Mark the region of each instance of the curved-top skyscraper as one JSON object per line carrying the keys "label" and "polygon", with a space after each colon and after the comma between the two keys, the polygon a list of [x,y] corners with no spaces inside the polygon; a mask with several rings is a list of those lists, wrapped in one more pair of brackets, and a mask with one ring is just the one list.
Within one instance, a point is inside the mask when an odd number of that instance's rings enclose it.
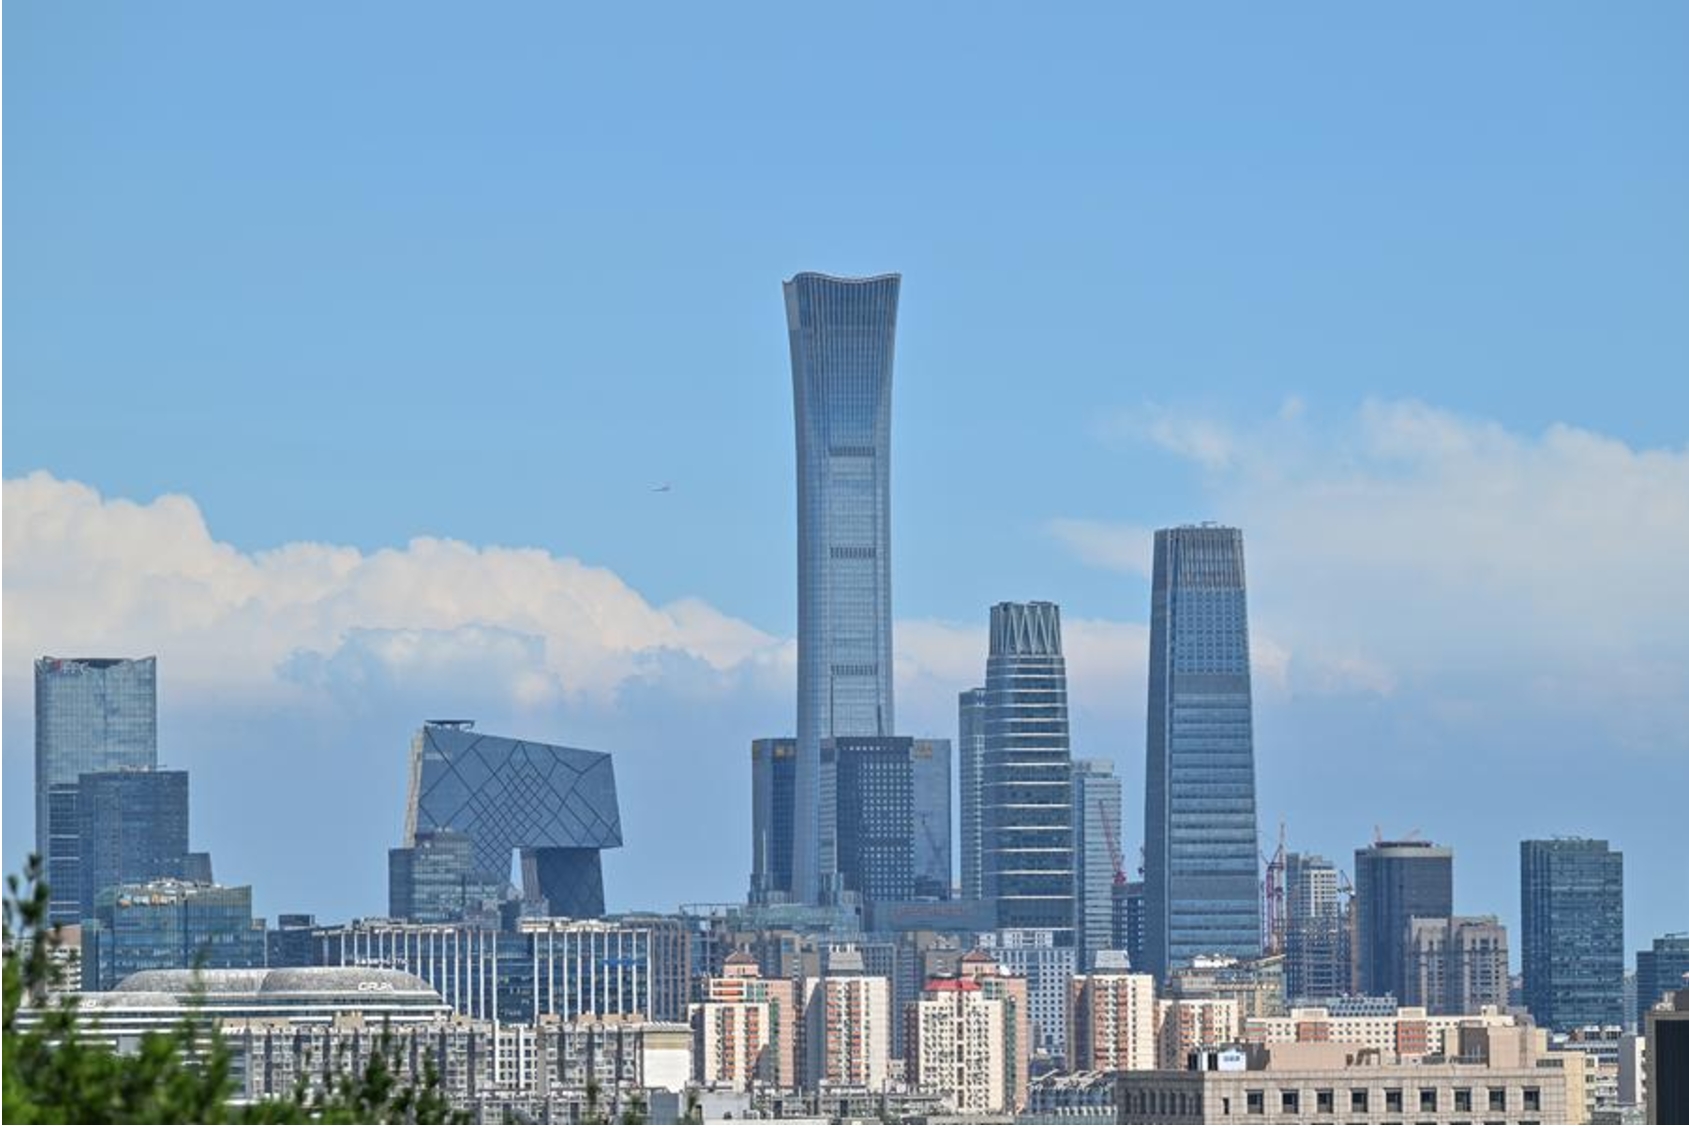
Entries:
{"label": "curved-top skyscraper", "polygon": [[793,377],[798,493],[798,694],[792,879],[795,898],[819,903],[835,891],[836,829],[829,773],[821,760],[821,740],[837,736],[890,735],[894,732],[890,560],[890,413],[899,274],[853,279],[802,272],[784,284]]}
{"label": "curved-top skyscraper", "polygon": [[1248,632],[1242,534],[1235,528],[1201,524],[1156,532],[1152,586],[1145,823],[1145,969],[1164,981],[1168,971],[1206,953],[1255,958],[1261,953],[1260,894]]}

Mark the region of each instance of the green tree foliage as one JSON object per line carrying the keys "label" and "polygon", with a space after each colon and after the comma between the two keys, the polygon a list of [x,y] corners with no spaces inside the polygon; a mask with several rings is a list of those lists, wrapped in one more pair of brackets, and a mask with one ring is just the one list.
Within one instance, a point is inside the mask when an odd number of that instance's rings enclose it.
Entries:
{"label": "green tree foliage", "polygon": [[[8,876],[4,912],[3,1121],[13,1123],[465,1123],[469,1117],[452,1111],[431,1064],[420,1086],[404,1083],[398,1074],[396,1048],[384,1035],[361,1072],[343,1072],[328,1091],[297,1091],[292,1098],[244,1106],[235,1104],[230,1051],[211,1022],[194,1011],[170,1032],[147,1034],[133,1053],[118,1053],[86,1035],[73,997],[59,994],[58,927],[47,925],[48,892],[39,857],[31,856],[23,877]],[[36,1018],[27,1028],[19,1018],[26,1009]]]}

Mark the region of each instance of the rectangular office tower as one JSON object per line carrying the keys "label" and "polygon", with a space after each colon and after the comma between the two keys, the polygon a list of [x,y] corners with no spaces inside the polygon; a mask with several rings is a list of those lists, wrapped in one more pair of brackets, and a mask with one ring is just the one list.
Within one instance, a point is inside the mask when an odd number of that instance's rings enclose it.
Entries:
{"label": "rectangular office tower", "polygon": [[1072,816],[1072,781],[1064,659],[1062,655],[1059,608],[1051,602],[1001,603],[992,608],[986,682],[982,819],[983,893],[997,904],[999,927],[1049,929],[1060,947],[1073,946],[1075,873]]}
{"label": "rectangular office tower", "polygon": [[1399,999],[1405,995],[1404,962],[1411,918],[1447,918],[1453,914],[1453,849],[1418,840],[1379,842],[1355,852],[1354,938],[1357,993],[1367,996],[1393,995]]}
{"label": "rectangular office tower", "polygon": [[187,771],[128,770],[81,774],[75,790],[80,825],[79,862],[81,873],[78,914],[83,919],[93,918],[99,893],[117,885],[166,878],[189,879],[194,875],[189,864],[189,788]]}
{"label": "rectangular office tower", "polygon": [[1122,809],[1122,788],[1111,761],[1088,759],[1073,762],[1073,824],[1076,880],[1075,887],[1076,966],[1081,974],[1093,971],[1097,952],[1114,948],[1114,899]]}
{"label": "rectangular office tower", "polygon": [[1147,738],[1145,835],[1146,970],[1164,981],[1169,971],[1208,953],[1255,959],[1262,947],[1251,689],[1243,543],[1239,529],[1204,525],[1159,530],[1154,545]]}
{"label": "rectangular office tower", "polygon": [[751,903],[774,903],[788,901],[793,891],[792,869],[794,828],[795,777],[798,743],[793,737],[753,739],[751,750],[752,774],[752,868],[750,898]]}
{"label": "rectangular office tower", "polygon": [[983,899],[983,871],[982,810],[985,714],[986,695],[984,688],[975,688],[959,693],[958,758],[959,805],[959,841],[962,897],[971,900]]}
{"label": "rectangular office tower", "polygon": [[954,880],[952,856],[951,808],[952,777],[950,740],[916,738],[911,741],[914,837],[914,896],[918,899],[949,900],[952,895]]}
{"label": "rectangular office tower", "polygon": [[130,659],[98,658],[64,659],[45,657],[35,662],[35,719],[36,851],[43,857],[50,893],[49,922],[74,924],[79,919],[82,876],[77,854],[81,833],[76,790],[81,774],[120,770],[150,770],[157,766],[156,658]]}
{"label": "rectangular office tower", "polygon": [[1521,841],[1521,919],[1523,999],[1536,1023],[1555,1031],[1624,1024],[1624,974],[1623,853],[1610,849],[1607,840],[1564,838]]}
{"label": "rectangular office tower", "polygon": [[798,522],[798,720],[792,872],[794,898],[818,904],[836,892],[837,829],[821,763],[821,741],[834,737],[888,735],[894,732],[890,563],[890,419],[894,345],[900,277],[894,274],[856,280],[802,272],[784,284],[792,369],[796,439]]}

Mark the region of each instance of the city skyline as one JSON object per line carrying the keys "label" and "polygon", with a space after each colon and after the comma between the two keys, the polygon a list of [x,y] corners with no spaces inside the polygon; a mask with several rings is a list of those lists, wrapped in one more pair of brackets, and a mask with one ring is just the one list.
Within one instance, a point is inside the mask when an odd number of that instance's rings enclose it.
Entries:
{"label": "city skyline", "polygon": [[[269,916],[295,909],[344,916],[380,907],[408,736],[427,715],[475,715],[487,729],[615,752],[629,846],[605,859],[606,890],[620,907],[739,897],[744,891],[745,742],[793,730],[795,608],[789,399],[776,281],[802,269],[903,273],[893,515],[898,730],[955,737],[955,694],[978,683],[985,608],[1006,597],[1050,599],[1064,608],[1074,757],[1112,759],[1125,791],[1124,851],[1135,868],[1147,660],[1149,528],[1215,518],[1249,536],[1261,821],[1287,820],[1294,848],[1336,858],[1414,827],[1458,852],[1457,914],[1499,913],[1518,939],[1517,842],[1560,833],[1606,838],[1626,854],[1626,955],[1684,924],[1669,799],[1684,782],[1689,615],[1676,575],[1689,542],[1681,325],[1684,157],[1658,115],[1684,80],[1655,54],[1671,34],[1619,39],[1555,8],[1532,51],[1508,59],[1517,94],[1488,83],[1500,16],[1457,44],[1417,35],[1282,76],[1255,50],[1218,42],[1213,96],[1144,116],[1142,95],[1193,85],[1154,60],[1127,79],[1090,43],[1050,90],[988,100],[974,126],[933,138],[946,84],[968,75],[948,54],[893,104],[873,89],[859,95],[892,126],[871,136],[835,91],[807,110],[867,148],[851,169],[760,95],[795,78],[778,62],[688,100],[660,81],[654,99],[731,147],[761,134],[789,142],[672,195],[693,148],[665,126],[643,147],[586,128],[567,156],[510,142],[541,120],[511,106],[564,104],[576,87],[526,55],[468,98],[434,180],[407,148],[447,101],[387,107],[400,129],[296,125],[235,72],[276,66],[292,31],[219,55],[175,16],[120,13],[123,34],[94,43],[60,12],[14,13],[14,207],[11,422],[6,425],[6,861],[15,871],[29,845],[29,661],[44,655],[159,657],[159,764],[192,771],[195,839]],[[619,166],[625,201],[572,184],[575,157]],[[302,106],[361,106],[344,56]],[[242,112],[258,125],[215,161],[182,157]],[[660,271],[692,294],[656,329],[647,288]],[[1448,79],[1410,110],[1394,102],[1423,75],[1415,51],[1434,53]],[[340,831],[275,858],[306,809]],[[964,37],[995,59],[1013,38],[985,18]],[[1252,15],[1268,44],[1303,39],[1307,26]],[[132,171],[121,200],[97,190],[109,167]],[[426,68],[394,62],[393,89],[418,88]],[[165,77],[135,82],[135,59],[151,51]],[[353,20],[347,43],[379,42],[378,26]],[[1135,32],[1195,36],[1173,17]],[[1623,81],[1597,76],[1622,41]],[[636,102],[618,120],[649,125],[652,105]],[[894,193],[864,171],[904,168]],[[425,57],[450,38],[419,26]],[[910,41],[942,42],[924,15]]]}

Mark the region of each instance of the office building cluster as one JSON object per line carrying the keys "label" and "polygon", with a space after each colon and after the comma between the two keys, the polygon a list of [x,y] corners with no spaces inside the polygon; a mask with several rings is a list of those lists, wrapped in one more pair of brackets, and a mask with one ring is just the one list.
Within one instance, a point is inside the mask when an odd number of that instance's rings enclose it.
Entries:
{"label": "office building cluster", "polygon": [[960,686],[954,734],[900,730],[894,706],[890,531],[891,396],[900,277],[842,278],[803,273],[784,284],[796,430],[798,619],[795,733],[750,739],[750,880],[745,902],[613,913],[600,856],[625,842],[611,754],[481,731],[463,718],[423,721],[393,766],[405,779],[403,836],[389,852],[386,911],[338,923],[300,914],[255,918],[251,887],[215,884],[208,854],[190,850],[187,773],[159,768],[155,660],[44,658],[36,664],[36,828],[57,921],[80,958],[83,1013],[113,1044],[182,1019],[200,973],[198,1019],[217,1022],[235,1051],[236,1081],[251,1100],[333,1080],[321,1061],[367,1059],[378,1023],[396,1037],[406,1075],[434,1070],[454,1104],[481,1119],[572,1121],[623,1115],[792,1118],[1050,1117],[1079,1121],[1617,1121],[1647,1100],[1645,1037],[1674,1042],[1682,1015],[1668,998],[1689,975],[1689,936],[1665,935],[1639,954],[1628,994],[1623,951],[1623,856],[1605,841],[1565,838],[1521,842],[1519,932],[1511,937],[1497,915],[1456,913],[1453,849],[1411,835],[1358,847],[1349,866],[1286,846],[1261,854],[1243,533],[1208,523],[1154,533],[1147,684],[1119,687],[1147,693],[1141,865],[1126,844],[1126,796],[1112,758],[1075,756],[1060,606],[1044,600],[992,604],[977,687]]}

